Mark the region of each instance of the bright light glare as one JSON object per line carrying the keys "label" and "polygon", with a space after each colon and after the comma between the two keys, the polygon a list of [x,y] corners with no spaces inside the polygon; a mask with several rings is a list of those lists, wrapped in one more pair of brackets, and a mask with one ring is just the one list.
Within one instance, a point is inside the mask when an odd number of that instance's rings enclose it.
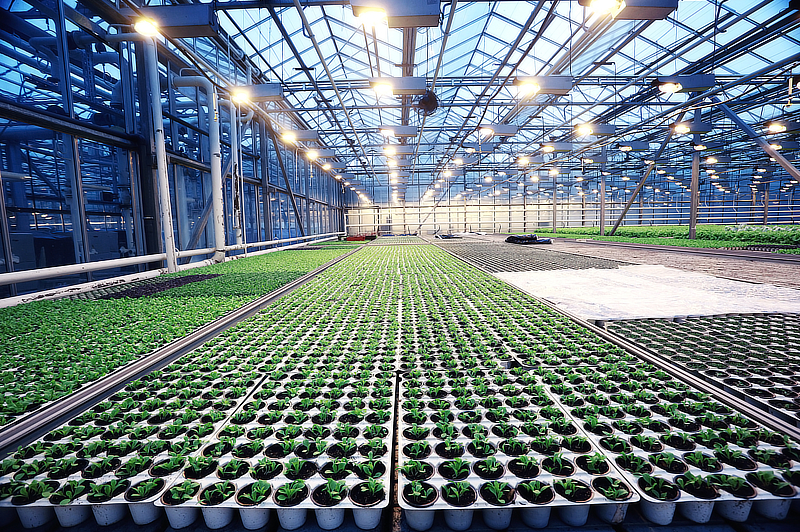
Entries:
{"label": "bright light glare", "polygon": [[479,131],[480,136],[486,138],[490,137],[494,135],[494,130],[490,127],[482,127]]}
{"label": "bright light glare", "polygon": [[522,157],[518,158],[518,164],[521,166],[525,166],[529,164],[530,160],[526,157]]}
{"label": "bright light glare", "polygon": [[465,149],[466,153],[471,154],[475,152],[475,148],[469,147]]}
{"label": "bright light glare", "polygon": [[667,82],[661,83],[658,87],[660,91],[667,94],[671,94],[676,93],[682,89],[682,84],[675,82]]}
{"label": "bright light glare", "polygon": [[312,161],[317,159],[319,153],[315,150],[308,150],[306,153],[307,158]]}
{"label": "bright light glare", "polygon": [[385,10],[377,8],[364,9],[358,16],[359,22],[364,25],[365,28],[370,28],[382,24],[387,18]]}
{"label": "bright light glare", "polygon": [[703,151],[707,149],[707,146],[703,144],[697,144],[694,146],[694,150],[697,151]]}
{"label": "bright light glare", "polygon": [[159,34],[158,25],[156,21],[150,18],[142,18],[137,21],[134,25],[134,30],[138,33],[142,35],[150,37],[155,36]]}
{"label": "bright light glare", "polygon": [[556,168],[551,168],[549,171],[549,175],[553,176],[557,176],[559,174],[559,170]]}
{"label": "bright light glare", "polygon": [[621,145],[619,149],[624,152],[628,152],[632,150],[632,146],[628,145]]}
{"label": "bright light glare", "polygon": [[381,129],[380,132],[384,137],[393,137],[394,135],[394,130],[387,128],[383,128],[385,129]]}
{"label": "bright light glare", "polygon": [[444,177],[450,177],[452,176],[452,172],[448,170],[447,170],[443,172]]}
{"label": "bright light glare", "polygon": [[706,159],[706,163],[709,164],[716,164],[718,161],[718,159],[712,156],[710,156]]}
{"label": "bright light glare", "polygon": [[518,87],[518,95],[522,97],[536,95],[541,89],[539,84],[533,81],[525,81],[520,83]]}
{"label": "bright light glare", "polygon": [[397,161],[393,159],[389,159],[391,160],[388,160],[388,167],[393,168],[397,167],[398,165]]}
{"label": "bright light glare", "polygon": [[779,122],[773,122],[768,125],[768,132],[773,134],[785,132],[787,128],[786,125]]}
{"label": "bright light glare", "polygon": [[244,104],[249,103],[250,99],[250,94],[246,89],[242,88],[237,88],[232,90],[231,95],[231,101],[237,104]]}
{"label": "bright light glare", "polygon": [[554,151],[555,151],[555,147],[550,145],[545,145],[540,149],[545,153],[550,153]]}
{"label": "bright light glare", "polygon": [[332,167],[330,163],[325,163],[324,165],[323,163],[322,169],[326,171],[330,170]]}
{"label": "bright light glare", "polygon": [[581,124],[576,127],[576,132],[581,136],[587,136],[592,134],[593,132],[593,128],[591,124],[587,123],[583,124]]}
{"label": "bright light glare", "polygon": [[459,158],[457,158],[453,160],[453,162],[454,164],[459,166],[463,164],[463,159]]}
{"label": "bright light glare", "polygon": [[771,143],[770,145],[773,149],[777,150],[781,150],[782,149],[782,145],[778,143]]}
{"label": "bright light glare", "polygon": [[492,177],[487,175],[487,176],[484,177],[484,181],[488,183],[493,181],[493,179]]}
{"label": "bright light glare", "polygon": [[291,131],[287,131],[282,134],[282,138],[285,142],[294,143],[297,141],[296,135],[292,132]]}
{"label": "bright light glare", "polygon": [[396,149],[392,146],[385,146],[384,148],[384,152],[387,156],[391,157],[395,155],[396,153]]}
{"label": "bright light glare", "polygon": [[685,134],[690,132],[690,127],[687,123],[683,122],[680,122],[675,124],[674,129],[675,133],[681,134]]}
{"label": "bright light glare", "polygon": [[387,82],[378,82],[373,85],[373,89],[376,93],[379,98],[383,96],[391,96],[393,93],[393,88],[391,84]]}

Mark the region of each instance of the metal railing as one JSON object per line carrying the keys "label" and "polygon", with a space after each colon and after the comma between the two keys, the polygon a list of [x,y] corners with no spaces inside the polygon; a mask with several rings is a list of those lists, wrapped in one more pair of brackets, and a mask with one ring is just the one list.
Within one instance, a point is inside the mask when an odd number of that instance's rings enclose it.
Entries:
{"label": "metal railing", "polygon": [[[0,274],[0,286],[41,280],[96,271],[133,266],[166,260],[166,253],[155,254],[60,266],[30,270],[10,272]],[[224,251],[230,251],[261,247],[271,246],[311,239],[319,239],[337,236],[344,233],[336,233],[312,235],[237,245],[226,246]],[[178,251],[177,258],[191,257],[215,253],[215,248],[205,248],[196,250]],[[178,269],[195,266],[191,263]]]}

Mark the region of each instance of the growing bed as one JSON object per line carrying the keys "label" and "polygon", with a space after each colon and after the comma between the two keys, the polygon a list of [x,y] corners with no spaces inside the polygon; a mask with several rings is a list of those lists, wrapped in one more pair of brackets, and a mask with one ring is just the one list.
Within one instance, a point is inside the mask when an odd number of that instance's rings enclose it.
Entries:
{"label": "growing bed", "polygon": [[[285,251],[237,260],[158,278],[157,283],[201,275],[213,277],[156,292],[140,298],[40,301],[0,310],[0,372],[3,376],[0,386],[0,426],[10,423],[101,378],[114,370],[183,336],[256,298],[284,285],[348,251],[322,249],[311,251]],[[121,292],[111,291],[106,296]]]}
{"label": "growing bed", "polygon": [[[476,508],[489,526],[502,528],[515,510],[530,526],[546,526],[552,507],[573,527],[585,522],[591,506],[604,521],[619,523],[635,500],[653,523],[669,523],[676,511],[697,522],[706,522],[714,508],[734,521],[744,521],[752,510],[777,519],[785,517],[800,485],[800,451],[788,440],[596,336],[548,308],[432,246],[369,246],[162,370],[142,379],[2,462],[0,474],[0,519],[24,518],[27,525],[43,523],[57,509],[60,519],[87,517],[91,511],[99,523],[109,523],[131,512],[139,524],[158,517],[163,506],[174,529],[202,517],[210,528],[225,526],[238,510],[246,527],[263,527],[274,509],[284,529],[303,525],[313,508],[318,525],[335,529],[348,511],[362,529],[375,527],[395,488],[408,525],[423,531],[440,509],[454,530],[469,527]],[[398,484],[390,481],[394,449],[399,454]],[[399,434],[394,437],[395,411]]]}
{"label": "growing bed", "polygon": [[679,321],[660,319],[615,321],[607,323],[609,330],[664,357],[723,389],[730,390],[767,410],[778,413],[785,419],[796,424],[800,423],[800,314],[754,314],[691,318]]}

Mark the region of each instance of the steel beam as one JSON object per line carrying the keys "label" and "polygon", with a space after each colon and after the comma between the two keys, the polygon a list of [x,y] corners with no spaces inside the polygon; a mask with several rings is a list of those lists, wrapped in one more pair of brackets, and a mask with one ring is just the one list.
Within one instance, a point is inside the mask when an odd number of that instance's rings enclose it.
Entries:
{"label": "steel beam", "polygon": [[271,128],[267,128],[274,146],[276,153],[276,157],[279,163],[286,188],[300,232],[304,236],[306,235],[301,215],[297,206],[296,199],[292,190],[291,187],[288,175],[280,150],[277,138],[274,132]]}
{"label": "steel beam", "polygon": [[[649,165],[647,170],[624,207],[622,212],[616,221],[612,229],[609,233],[609,236],[613,236],[620,224],[632,205],[635,199],[644,186],[646,180],[655,168],[655,163]],[[653,155],[653,160],[658,160],[663,152],[666,148],[673,135],[672,128],[669,132],[654,156]],[[685,111],[680,113],[677,119],[678,122],[682,120],[685,113]],[[640,210],[640,217],[641,215],[641,208]]]}
{"label": "steel beam", "polygon": [[800,171],[777,150],[776,150],[751,127],[747,124],[735,113],[726,105],[721,103],[717,97],[713,96],[709,99],[718,105],[716,106],[735,124],[761,147],[768,156],[772,158],[792,176],[796,180],[800,181]]}

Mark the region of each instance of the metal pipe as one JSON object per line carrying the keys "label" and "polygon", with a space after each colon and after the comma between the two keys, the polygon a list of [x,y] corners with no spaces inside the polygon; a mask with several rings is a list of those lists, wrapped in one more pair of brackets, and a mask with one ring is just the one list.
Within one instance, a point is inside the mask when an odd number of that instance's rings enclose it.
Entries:
{"label": "metal pipe", "polygon": [[175,87],[200,87],[205,88],[209,108],[208,117],[211,177],[214,242],[216,250],[214,257],[215,262],[223,262],[225,255],[224,209],[223,202],[222,169],[218,100],[214,84],[207,78],[200,76],[179,76],[173,78],[172,82]]}
{"label": "metal pipe", "polygon": [[[690,191],[690,208],[689,231],[689,239],[696,239],[696,227],[698,218],[699,204],[699,185],[700,163],[700,152],[695,150],[692,156]],[[702,109],[696,109],[694,115],[694,121],[700,123],[702,115]],[[693,134],[693,142],[698,145],[701,141],[700,134]]]}
{"label": "metal pipe", "polygon": [[242,244],[241,211],[241,202],[239,186],[241,181],[240,172],[240,153],[238,135],[238,108],[231,98],[229,101],[230,127],[229,134],[230,138],[232,169],[231,167],[232,181],[231,185],[232,199],[232,216],[235,239],[237,244]]}
{"label": "metal pipe", "polygon": [[21,271],[0,274],[0,286],[5,285],[45,279],[107,269],[124,267],[164,260],[167,257],[165,253],[155,254],[94,262],[52,267],[33,270]]}
{"label": "metal pipe", "polygon": [[293,242],[303,240],[337,236],[345,233],[339,232],[333,232],[331,233],[312,235],[276,240],[265,241],[252,243],[246,243],[226,246],[225,250],[239,250],[252,247],[258,247],[283,243]]}
{"label": "metal pipe", "polygon": [[555,234],[557,230],[557,174],[553,178],[552,206],[553,206],[552,228],[552,232]]}
{"label": "metal pipe", "polygon": [[733,122],[752,139],[772,158],[781,166],[796,180],[800,180],[800,171],[783,156],[779,151],[775,149],[754,130],[747,124],[725,104],[720,104],[717,97],[713,96],[709,98],[712,102],[719,104],[717,107],[727,115],[729,119]]}
{"label": "metal pipe", "polygon": [[165,137],[162,113],[161,95],[158,63],[157,44],[155,38],[144,39],[145,53],[145,64],[150,92],[152,117],[156,152],[157,182],[159,197],[160,212],[168,272],[172,273],[177,271],[177,258],[173,225],[165,144]]}

